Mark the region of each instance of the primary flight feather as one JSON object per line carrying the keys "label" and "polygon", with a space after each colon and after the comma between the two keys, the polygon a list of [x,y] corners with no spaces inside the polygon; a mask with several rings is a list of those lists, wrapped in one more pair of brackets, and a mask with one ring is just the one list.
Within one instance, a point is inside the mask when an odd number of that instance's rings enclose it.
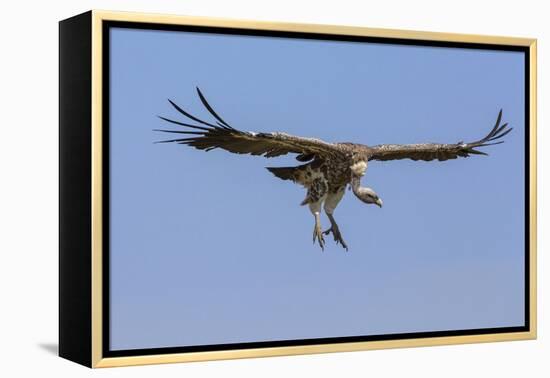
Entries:
{"label": "primary flight feather", "polygon": [[[485,137],[477,141],[468,143],[460,142],[452,144],[429,143],[415,144],[386,144],[371,146],[353,143],[329,143],[319,139],[294,136],[281,132],[251,132],[235,129],[215,112],[198,87],[197,90],[199,99],[216,121],[208,122],[194,116],[169,100],[174,109],[194,123],[182,122],[159,116],[164,121],[184,127],[184,130],[155,130],[169,133],[182,134],[181,138],[165,140],[158,143],[175,143],[191,146],[201,150],[209,151],[218,148],[234,153],[273,157],[291,153],[297,155],[295,159],[306,164],[293,167],[267,167],[276,177],[303,185],[307,190],[306,196],[301,205],[308,205],[315,219],[313,238],[324,249],[325,241],[323,235],[333,234],[334,240],[347,250],[348,246],[344,241],[333,215],[335,209],[345,193],[345,188],[349,185],[354,193],[361,201],[382,207],[382,200],[372,189],[360,186],[360,180],[365,173],[369,162],[375,160],[381,161],[407,159],[428,161],[435,160],[442,161],[475,155],[488,155],[477,148],[503,143],[499,140],[512,130],[507,123],[501,125],[502,110],[499,111],[495,125]],[[332,226],[327,230],[322,232],[320,217],[322,206]]]}

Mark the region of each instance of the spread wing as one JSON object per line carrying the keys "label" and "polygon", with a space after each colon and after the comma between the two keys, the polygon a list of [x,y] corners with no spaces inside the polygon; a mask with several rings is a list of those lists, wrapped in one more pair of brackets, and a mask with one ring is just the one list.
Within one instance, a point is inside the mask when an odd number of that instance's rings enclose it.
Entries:
{"label": "spread wing", "polygon": [[215,123],[207,122],[196,117],[187,112],[169,99],[170,104],[181,114],[195,123],[186,123],[159,116],[162,120],[187,128],[183,130],[154,130],[164,132],[186,135],[181,138],[161,141],[157,143],[175,143],[192,146],[198,149],[208,151],[218,148],[234,153],[256,155],[268,157],[274,157],[291,153],[298,154],[297,159],[303,161],[311,160],[315,156],[332,155],[340,152],[337,145],[325,142],[319,139],[299,137],[279,132],[251,132],[235,129],[220,117],[209,104],[199,88],[197,88],[198,95],[203,105],[216,120]]}
{"label": "spread wing", "polygon": [[500,125],[502,117],[502,110],[500,110],[496,123],[492,130],[483,138],[477,141],[469,143],[460,142],[453,144],[426,143],[422,144],[405,144],[401,145],[395,144],[387,144],[374,146],[370,147],[369,160],[377,160],[381,161],[392,160],[406,159],[430,161],[435,160],[443,161],[460,157],[467,157],[471,155],[487,155],[487,153],[477,150],[477,148],[504,143],[504,141],[497,141],[509,133],[513,129],[508,127],[507,123]]}

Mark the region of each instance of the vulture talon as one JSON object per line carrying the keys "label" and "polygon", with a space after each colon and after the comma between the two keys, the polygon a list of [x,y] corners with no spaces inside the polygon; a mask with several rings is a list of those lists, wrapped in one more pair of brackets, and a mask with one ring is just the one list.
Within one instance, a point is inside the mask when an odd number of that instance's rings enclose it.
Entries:
{"label": "vulture talon", "polygon": [[325,240],[322,232],[320,226],[316,225],[314,228],[313,235],[313,242],[314,244],[317,240],[319,244],[322,250],[324,250]]}

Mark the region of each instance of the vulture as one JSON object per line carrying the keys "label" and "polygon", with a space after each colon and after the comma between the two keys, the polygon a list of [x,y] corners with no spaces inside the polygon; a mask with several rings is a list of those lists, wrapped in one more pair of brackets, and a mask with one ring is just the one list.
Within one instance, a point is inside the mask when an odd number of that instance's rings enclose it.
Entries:
{"label": "vulture", "polygon": [[[494,126],[486,136],[474,142],[402,144],[384,144],[371,146],[355,143],[333,143],[314,138],[296,136],[281,132],[259,132],[243,131],[233,127],[214,111],[199,88],[197,87],[197,94],[203,105],[213,118],[208,122],[193,115],[183,109],[172,100],[168,100],[172,107],[185,118],[185,122],[159,116],[164,121],[185,128],[175,130],[157,129],[153,131],[180,134],[180,138],[160,141],[156,143],[173,143],[190,146],[200,150],[209,151],[216,149],[221,149],[238,154],[246,154],[270,158],[288,154],[295,154],[296,160],[304,164],[290,167],[266,167],[273,175],[283,180],[288,180],[301,185],[307,190],[305,198],[300,205],[307,205],[314,218],[313,243],[317,241],[322,251],[326,245],[324,235],[332,234],[335,242],[341,245],[347,252],[348,248],[334,217],[334,212],[348,187],[360,201],[382,207],[383,201],[373,189],[361,185],[361,179],[365,174],[369,162],[406,159],[426,161],[442,161],[475,155],[488,155],[478,148],[504,143],[501,139],[513,129],[506,123],[501,125],[502,108],[499,112]],[[321,211],[323,207],[331,226],[323,232],[321,225]]]}

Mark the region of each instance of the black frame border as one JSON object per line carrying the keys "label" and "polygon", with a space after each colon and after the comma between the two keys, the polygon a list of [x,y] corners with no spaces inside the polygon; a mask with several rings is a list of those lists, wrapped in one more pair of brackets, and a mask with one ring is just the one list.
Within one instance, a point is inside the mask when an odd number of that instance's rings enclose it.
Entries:
{"label": "black frame border", "polygon": [[[531,128],[530,115],[531,98],[530,67],[531,63],[530,48],[526,46],[440,41],[413,39],[343,35],[320,33],[279,31],[205,26],[183,25],[122,21],[103,21],[102,22],[102,57],[103,75],[102,79],[103,133],[102,137],[103,151],[103,205],[103,237],[102,246],[103,250],[102,315],[103,322],[102,337],[102,358],[216,351],[329,344],[442,337],[529,332],[531,328],[530,319],[530,177],[530,132]],[[523,52],[525,68],[524,73],[525,92],[524,96],[525,152],[525,222],[524,234],[525,240],[524,283],[524,326],[404,333],[377,335],[270,341],[172,347],[114,350],[110,350],[110,288],[109,284],[110,268],[109,262],[110,252],[109,248],[110,242],[110,142],[109,138],[110,102],[110,28],[144,29],[150,30],[192,32],[216,34],[273,37],[355,42],[403,45]]]}
{"label": "black frame border", "polygon": [[92,145],[90,129],[91,124],[92,62],[92,13],[90,11],[59,22],[59,259],[58,263],[59,273],[59,321],[58,326],[59,356],[86,366],[92,367],[92,312],[91,293],[92,289],[91,252],[92,235],[91,231],[92,205],[91,183]]}

